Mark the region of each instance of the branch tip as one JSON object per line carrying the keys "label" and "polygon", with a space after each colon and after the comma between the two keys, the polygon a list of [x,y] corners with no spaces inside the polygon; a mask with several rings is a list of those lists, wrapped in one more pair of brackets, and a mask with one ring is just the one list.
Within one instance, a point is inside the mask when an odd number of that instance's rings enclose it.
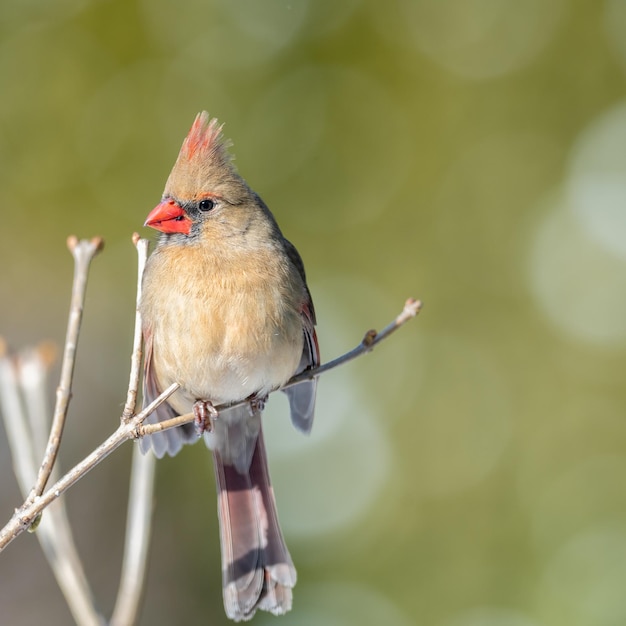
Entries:
{"label": "branch tip", "polygon": [[78,243],[78,239],[75,235],[71,235],[67,237],[66,243],[67,247],[72,254]]}
{"label": "branch tip", "polygon": [[420,311],[423,305],[422,301],[414,298],[409,298],[406,302],[404,308],[404,313],[412,316],[416,316]]}
{"label": "branch tip", "polygon": [[90,241],[91,245],[95,248],[94,253],[95,254],[102,251],[105,243],[103,238],[99,236],[94,236],[96,237],[92,237]]}
{"label": "branch tip", "polygon": [[81,259],[84,255],[88,261],[89,260],[104,248],[104,239],[99,236],[92,237],[90,240],[83,239],[79,240],[75,235],[71,235],[67,238],[66,242],[68,249],[77,260],[80,255]]}

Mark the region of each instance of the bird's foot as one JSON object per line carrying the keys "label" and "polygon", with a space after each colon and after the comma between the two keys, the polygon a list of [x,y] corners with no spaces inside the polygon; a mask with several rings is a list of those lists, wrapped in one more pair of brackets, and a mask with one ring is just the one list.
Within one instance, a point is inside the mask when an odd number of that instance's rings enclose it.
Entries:
{"label": "bird's foot", "polygon": [[249,397],[249,406],[251,415],[257,412],[262,412],[268,399],[268,395],[260,396],[254,396]]}
{"label": "bird's foot", "polygon": [[213,425],[212,420],[218,417],[218,412],[210,401],[206,401],[198,400],[193,404],[194,422],[197,434],[200,436],[206,432],[211,432],[213,429]]}

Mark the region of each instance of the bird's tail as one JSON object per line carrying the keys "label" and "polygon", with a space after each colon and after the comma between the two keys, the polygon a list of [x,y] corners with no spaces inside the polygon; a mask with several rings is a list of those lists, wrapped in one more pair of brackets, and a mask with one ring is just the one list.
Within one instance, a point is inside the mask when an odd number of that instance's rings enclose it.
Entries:
{"label": "bird's tail", "polygon": [[236,621],[251,619],[257,609],[269,611],[275,614],[283,614],[290,610],[292,602],[292,589],[296,582],[296,572],[280,529],[273,491],[271,486],[262,431],[260,430],[248,472],[240,473],[233,465],[224,463],[218,450],[214,450],[213,455],[218,491],[218,510],[221,544],[224,606],[227,616]]}

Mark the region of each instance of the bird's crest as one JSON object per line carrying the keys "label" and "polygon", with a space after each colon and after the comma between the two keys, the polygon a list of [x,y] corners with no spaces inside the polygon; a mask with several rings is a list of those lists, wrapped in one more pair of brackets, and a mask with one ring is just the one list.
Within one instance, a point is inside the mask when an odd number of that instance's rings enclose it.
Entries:
{"label": "bird's crest", "polygon": [[216,118],[211,119],[205,110],[197,115],[191,128],[183,143],[176,161],[167,182],[164,194],[180,198],[191,198],[204,191],[209,183],[215,193],[227,193],[223,186],[233,182],[240,183],[241,180],[237,173],[228,149],[232,143],[222,136],[222,126]]}
{"label": "bird's crest", "polygon": [[209,115],[205,110],[197,115],[191,128],[181,147],[179,158],[189,161],[202,160],[214,161],[218,164],[225,164],[231,162],[231,157],[227,150],[231,142],[224,139],[222,132],[223,124],[220,124],[216,118],[211,119]]}

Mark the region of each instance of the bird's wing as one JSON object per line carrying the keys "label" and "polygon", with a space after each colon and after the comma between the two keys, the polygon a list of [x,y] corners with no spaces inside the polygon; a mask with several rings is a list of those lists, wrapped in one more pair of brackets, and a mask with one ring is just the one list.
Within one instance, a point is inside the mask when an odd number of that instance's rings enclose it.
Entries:
{"label": "bird's wing", "polygon": [[[198,437],[193,424],[185,424],[183,425],[143,437],[139,443],[141,451],[145,454],[151,448],[157,458],[162,458],[166,453],[172,456],[178,453],[185,443],[194,443]],[[159,389],[152,363],[152,338],[150,332],[144,332],[145,355],[144,360],[143,403],[144,407],[154,401],[161,393]],[[147,417],[144,423],[157,423],[174,417],[178,415],[168,403],[164,402]]]}
{"label": "bird's wing", "polygon": [[[306,291],[305,300],[301,309],[304,337],[302,357],[296,373],[300,373],[307,369],[320,365],[320,352],[315,327],[316,320],[313,302],[307,286],[304,265],[296,247],[285,239],[287,253],[290,259],[301,275]],[[290,405],[291,420],[295,427],[308,434],[312,427],[316,395],[317,379],[302,382],[287,388],[284,391],[288,397]]]}

